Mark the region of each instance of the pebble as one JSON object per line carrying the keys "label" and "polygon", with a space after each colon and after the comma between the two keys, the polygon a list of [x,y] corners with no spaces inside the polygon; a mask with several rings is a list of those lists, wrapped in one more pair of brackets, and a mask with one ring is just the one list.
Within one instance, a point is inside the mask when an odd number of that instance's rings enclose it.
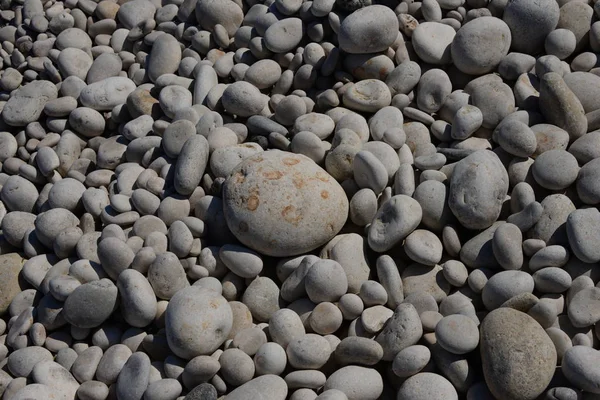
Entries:
{"label": "pebble", "polygon": [[[307,157],[274,150],[249,157],[237,166],[225,183],[224,188],[224,212],[228,227],[240,241],[258,252],[272,256],[300,254],[318,247],[332,238],[341,228],[347,217],[348,209],[348,201],[341,187],[323,170]],[[329,210],[330,219],[325,220],[316,218],[322,210]],[[255,194],[246,197],[245,193],[252,187]],[[279,210],[276,216],[271,210]],[[275,183],[278,190],[273,190]]]}
{"label": "pebble", "polygon": [[[593,4],[549,0],[498,2],[446,0],[390,4],[368,0],[277,0],[268,2],[211,0],[108,2],[26,0],[2,7],[0,29],[2,72],[0,87],[0,361],[0,394],[6,398],[159,399],[411,399],[570,399],[596,394],[594,326],[598,324],[594,241],[599,203],[600,79],[596,66],[600,37]],[[561,364],[562,379],[552,379]]]}
{"label": "pebble", "polygon": [[[507,55],[512,42],[511,41],[512,37],[510,28],[505,22],[497,18],[485,16],[468,22],[462,26],[457,32],[451,44],[451,48],[452,60],[457,68],[464,73],[474,75],[482,75],[491,71],[501,63],[503,57]],[[484,31],[485,35],[481,36]]]}
{"label": "pebble", "polygon": [[369,246],[375,251],[380,252],[384,252],[390,249],[410,234],[420,224],[422,217],[422,209],[418,202],[410,197],[405,195],[397,195],[392,197],[380,207],[369,228],[368,237]]}
{"label": "pebble", "polygon": [[[481,325],[481,342],[480,346],[483,365],[483,371],[487,385],[494,396],[502,398],[535,398],[543,393],[553,376],[557,358],[556,350],[553,343],[543,329],[534,319],[519,311],[508,308],[499,308],[488,314],[484,319]],[[512,357],[516,349],[520,350],[521,357],[516,358]]]}
{"label": "pebble", "polygon": [[519,1],[508,4],[504,11],[502,18],[510,29],[513,39],[510,46],[516,51],[533,55],[539,52],[543,47],[547,35],[554,31],[559,21],[560,13],[559,6],[556,2],[548,1],[537,3],[530,3],[523,1]]}
{"label": "pebble", "polygon": [[479,343],[479,331],[477,326],[472,319],[463,315],[458,314],[447,316],[441,319],[436,326],[435,331],[437,342],[444,349],[454,354],[466,354],[476,349]]}
{"label": "pebble", "polygon": [[392,10],[386,7],[378,5],[372,5],[356,10],[343,20],[338,32],[338,38],[340,45],[340,49],[351,54],[358,54],[373,53],[386,50],[396,39],[399,28],[398,20]]}
{"label": "pebble", "polygon": [[[458,162],[453,170],[450,186],[448,204],[453,213],[463,226],[473,229],[484,229],[492,225],[500,214],[502,205],[508,191],[508,174],[498,158],[494,153],[484,150],[479,150]],[[471,165],[477,165],[481,168],[475,171],[472,170]]]}
{"label": "pebble", "polygon": [[[217,293],[198,287],[192,286],[187,288],[179,290],[171,300],[166,312],[166,333],[169,347],[177,356],[188,359],[198,355],[210,354],[225,341],[232,327],[233,319],[231,308],[224,298]],[[189,329],[194,331],[193,337],[189,337]]]}
{"label": "pebble", "polygon": [[456,32],[451,26],[438,22],[425,22],[418,25],[411,35],[411,42],[415,51],[421,60],[434,65],[443,65],[451,63],[451,55],[450,48]]}
{"label": "pebble", "polygon": [[580,101],[566,84],[562,77],[557,72],[549,72],[541,78],[539,91],[540,93],[540,109],[547,121],[567,131],[571,140],[575,140],[585,134],[587,129],[587,121],[585,117],[585,112]]}
{"label": "pebble", "polygon": [[401,350],[395,357],[393,361],[392,368],[394,374],[401,378],[407,378],[417,374],[427,366],[431,358],[431,352],[426,346],[420,345],[413,345]]}
{"label": "pebble", "polygon": [[600,355],[597,350],[587,346],[574,346],[565,351],[561,364],[561,368],[565,376],[574,386],[587,392],[598,394],[600,393],[598,386],[598,378],[594,372],[594,366],[596,361]]}
{"label": "pebble", "polygon": [[255,398],[258,396],[266,395],[269,399],[278,400],[285,400],[288,392],[288,388],[284,379],[276,375],[272,375],[265,375],[255,378],[241,386],[235,389],[227,395],[227,400],[241,400],[251,398]]}
{"label": "pebble", "polygon": [[295,368],[300,369],[318,369],[325,365],[331,354],[331,348],[327,340],[321,336],[314,334],[306,334],[293,339],[292,339],[288,345],[286,351],[288,363]]}
{"label": "pebble", "polygon": [[568,310],[569,319],[574,326],[583,328],[592,325],[600,319],[600,315],[597,311],[596,305],[598,302],[600,292],[597,288],[593,287],[581,290],[574,294],[569,303]]}
{"label": "pebble", "polygon": [[349,400],[375,400],[383,393],[383,381],[381,375],[374,369],[357,366],[347,366],[341,368],[329,376],[324,386],[324,391],[335,389],[339,390],[345,394]]}
{"label": "pebble", "polygon": [[445,378],[440,375],[428,372],[422,372],[411,377],[406,380],[399,389],[397,399],[400,400],[421,400],[430,399],[434,400],[451,399],[458,399],[458,395],[453,385]]}

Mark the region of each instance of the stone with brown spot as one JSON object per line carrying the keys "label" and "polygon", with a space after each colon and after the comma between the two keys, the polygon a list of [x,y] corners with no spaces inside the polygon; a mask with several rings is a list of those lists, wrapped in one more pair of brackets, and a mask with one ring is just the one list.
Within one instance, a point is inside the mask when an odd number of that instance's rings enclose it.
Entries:
{"label": "stone with brown spot", "polygon": [[310,159],[302,155],[276,150],[270,150],[247,158],[237,166],[225,183],[223,195],[225,216],[229,227],[236,237],[245,245],[261,253],[272,256],[291,256],[308,252],[328,242],[340,231],[346,221],[348,210],[348,200],[342,188],[329,174]]}

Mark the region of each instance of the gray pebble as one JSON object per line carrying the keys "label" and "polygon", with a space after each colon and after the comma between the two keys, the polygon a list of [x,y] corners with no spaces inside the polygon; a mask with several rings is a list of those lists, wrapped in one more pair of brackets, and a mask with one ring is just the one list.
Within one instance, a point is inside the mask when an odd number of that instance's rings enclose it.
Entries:
{"label": "gray pebble", "polygon": [[[395,40],[397,36],[399,25],[397,17],[392,13],[390,8],[378,5],[372,5],[360,9],[351,13],[348,17],[343,20],[338,33],[338,38],[340,45],[340,49],[348,53],[355,54],[359,54],[372,53],[386,50]],[[373,40],[367,38],[374,38],[374,42]]]}
{"label": "gray pebble", "polygon": [[415,375],[425,368],[431,358],[431,352],[426,346],[420,345],[414,345],[405,348],[398,353],[393,360],[392,369],[395,375],[402,378],[406,378]]}
{"label": "gray pebble", "polygon": [[[465,73],[475,75],[481,75],[490,72],[500,63],[502,59],[508,52],[511,42],[512,35],[508,25],[503,21],[497,18],[491,17],[481,17],[473,20],[463,25],[456,34],[451,46],[452,58],[454,63],[459,70]],[[482,32],[486,33],[482,36]]]}
{"label": "gray pebble", "polygon": [[[449,206],[454,214],[463,226],[472,229],[483,229],[489,227],[498,217],[508,190],[508,174],[498,158],[494,153],[482,150],[474,153],[458,162],[454,168],[450,184]],[[479,172],[473,172],[470,168],[473,163],[482,167]]]}
{"label": "gray pebble", "polygon": [[465,354],[474,350],[479,345],[479,331],[477,326],[472,319],[463,315],[457,314],[447,316],[440,320],[435,329],[437,343],[446,350],[454,354]]}
{"label": "gray pebble", "polygon": [[324,387],[325,391],[333,389],[339,390],[346,394],[348,400],[375,400],[383,393],[383,381],[381,375],[374,369],[357,366],[347,366],[339,369],[329,376]]}
{"label": "gray pebble", "polygon": [[[208,354],[212,352],[224,342],[232,327],[233,317],[230,306],[223,297],[212,291],[192,286],[180,290],[172,297],[166,312],[166,332],[170,349],[178,356],[188,359],[197,355]],[[189,328],[194,330],[194,340],[189,340]],[[217,307],[208,307],[212,304]]]}
{"label": "gray pebble", "polygon": [[447,379],[440,375],[429,372],[423,372],[415,375],[406,380],[399,389],[397,399],[400,400],[424,400],[428,399],[435,400],[443,400],[441,399],[455,400],[459,398],[455,388]]}

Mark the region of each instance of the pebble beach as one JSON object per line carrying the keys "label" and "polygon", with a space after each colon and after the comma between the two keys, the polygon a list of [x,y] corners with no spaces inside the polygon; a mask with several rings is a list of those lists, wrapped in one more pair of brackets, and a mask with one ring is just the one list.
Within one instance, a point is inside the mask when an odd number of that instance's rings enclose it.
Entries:
{"label": "pebble beach", "polygon": [[600,1],[583,0],[0,0],[0,400],[600,400]]}

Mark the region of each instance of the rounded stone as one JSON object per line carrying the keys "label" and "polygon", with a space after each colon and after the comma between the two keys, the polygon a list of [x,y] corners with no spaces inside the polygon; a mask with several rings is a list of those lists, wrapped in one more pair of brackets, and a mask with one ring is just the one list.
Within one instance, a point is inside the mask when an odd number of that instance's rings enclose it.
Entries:
{"label": "rounded stone", "polygon": [[368,243],[371,249],[378,252],[385,252],[393,247],[412,232],[418,226],[421,221],[422,215],[422,209],[418,202],[409,196],[403,195],[395,195],[380,207],[370,226],[368,234]]}
{"label": "rounded stone", "polygon": [[546,389],[554,374],[557,360],[557,354],[553,342],[538,322],[526,314],[511,308],[500,308],[491,312],[486,316],[481,325],[481,337],[480,346],[484,377],[488,387],[496,398],[534,400]]}
{"label": "rounded stone", "polygon": [[377,400],[383,391],[383,381],[381,375],[375,369],[356,366],[347,366],[339,369],[329,376],[324,386],[325,391],[333,389],[339,390],[346,394],[348,400]]}
{"label": "rounded stone", "polygon": [[344,94],[343,99],[344,105],[350,109],[361,112],[374,113],[382,108],[390,105],[391,101],[391,93],[388,87],[383,81],[376,79],[366,79],[358,82],[348,88]]}
{"label": "rounded stone", "polygon": [[466,354],[476,349],[479,342],[479,331],[476,323],[469,317],[458,313],[453,315],[449,315],[441,319],[436,326],[435,331],[437,341],[440,346],[446,350],[454,354]]}
{"label": "rounded stone", "polygon": [[296,48],[303,38],[304,32],[303,21],[299,18],[285,18],[269,26],[264,35],[265,46],[274,53],[285,53]]}
{"label": "rounded stone", "polygon": [[499,217],[509,187],[508,174],[502,163],[495,153],[485,150],[479,150],[460,161],[455,165],[450,183],[449,206],[453,213],[464,227],[471,229],[485,229],[492,225]]}
{"label": "rounded stone", "polygon": [[256,378],[231,391],[227,396],[227,400],[238,400],[257,399],[262,397],[271,400],[285,400],[288,392],[287,384],[283,378],[275,375],[265,375]]}
{"label": "rounded stone", "polygon": [[458,400],[458,395],[455,388],[447,379],[440,375],[428,372],[424,372],[415,375],[407,379],[402,385],[398,391],[397,400]]}
{"label": "rounded stone", "polygon": [[391,8],[381,5],[373,5],[359,9],[344,19],[339,29],[338,38],[341,50],[351,54],[360,54],[373,53],[383,51],[392,45],[398,36],[399,26],[398,19]]}
{"label": "rounded stone", "polygon": [[597,372],[597,367],[600,360],[600,352],[592,347],[584,346],[573,346],[565,352],[561,365],[561,368],[564,375],[574,386],[589,393],[600,394],[600,377]]}
{"label": "rounded stone", "polygon": [[347,198],[341,186],[325,171],[306,156],[276,150],[272,150],[248,157],[236,167],[225,183],[223,188],[224,212],[228,227],[243,244],[263,254],[274,256],[291,256],[308,252],[324,244],[337,234],[346,221],[349,206]]}
{"label": "rounded stone", "polygon": [[485,306],[488,310],[493,310],[499,307],[505,302],[516,295],[524,293],[532,293],[534,288],[534,281],[531,275],[523,271],[513,270],[499,272],[492,276],[487,282],[483,288],[482,295],[482,299]]}
{"label": "rounded stone", "polygon": [[443,65],[448,64],[452,61],[450,49],[451,44],[455,36],[456,32],[451,26],[437,22],[424,22],[419,24],[412,34],[411,38],[411,42],[416,53],[424,62],[436,65]]}
{"label": "rounded stone", "polygon": [[289,364],[296,369],[319,369],[327,362],[331,354],[331,347],[326,339],[319,335],[315,334],[305,334],[290,341],[287,347],[286,352]]}
{"label": "rounded stone", "polygon": [[415,375],[425,368],[431,359],[431,351],[426,346],[420,345],[413,345],[415,346],[410,346],[400,351],[394,358],[392,365],[392,370],[397,377],[406,378]]}
{"label": "rounded stone", "polygon": [[481,75],[493,71],[507,54],[511,45],[511,33],[507,24],[503,21],[497,18],[489,16],[484,16],[470,21],[463,25],[458,31],[455,36],[451,46],[452,59],[455,65],[461,72],[472,75]]}
{"label": "rounded stone", "polygon": [[190,359],[199,355],[211,354],[215,350],[226,340],[233,325],[233,314],[230,306],[222,296],[211,290],[196,286],[190,286],[179,291],[170,300],[166,312],[165,322],[167,339],[170,349],[178,356],[185,359]]}
{"label": "rounded stone", "polygon": [[551,0],[546,0],[533,2],[525,0],[514,0],[507,3],[502,17],[504,21],[510,29],[512,36],[512,42],[511,47],[513,51],[535,55],[541,52],[544,48],[544,43],[546,38],[556,27],[558,23],[560,15],[558,2]]}
{"label": "rounded stone", "polygon": [[236,115],[240,117],[248,117],[259,114],[266,105],[266,99],[257,88],[250,83],[242,81],[238,81],[229,85],[223,92],[221,99],[223,106],[228,113]]}
{"label": "rounded stone", "polygon": [[404,243],[404,249],[408,257],[414,261],[424,265],[433,266],[439,263],[442,257],[443,249],[442,241],[433,233],[427,230],[421,229],[417,229],[407,236]]}
{"label": "rounded stone", "polygon": [[579,166],[576,158],[570,153],[565,150],[556,149],[558,150],[550,150],[543,153],[538,156],[532,166],[532,173],[535,180],[544,188],[552,190],[563,190],[570,186],[577,178],[579,171]]}
{"label": "rounded stone", "polygon": [[84,284],[76,288],[68,297],[64,304],[63,313],[65,320],[71,324],[79,328],[94,328],[99,326],[110,317],[117,304],[118,290],[116,286],[107,278]]}

